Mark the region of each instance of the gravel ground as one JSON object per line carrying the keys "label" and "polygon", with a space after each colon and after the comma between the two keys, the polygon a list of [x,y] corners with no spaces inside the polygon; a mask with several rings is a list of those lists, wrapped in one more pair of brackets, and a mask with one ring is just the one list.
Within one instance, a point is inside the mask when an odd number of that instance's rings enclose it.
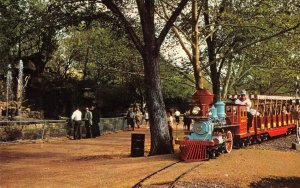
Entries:
{"label": "gravel ground", "polygon": [[292,149],[292,141],[293,143],[296,139],[296,135],[293,134],[293,135],[277,137],[277,138],[269,140],[260,144],[255,144],[248,147],[248,148],[253,149],[270,150],[286,151],[293,152],[297,152],[296,150]]}
{"label": "gravel ground", "polygon": [[[298,177],[289,177],[285,178],[281,177],[280,178],[274,177],[270,178],[264,178],[261,180],[257,182],[251,183],[248,186],[248,187],[253,188],[299,188],[300,184],[300,178]],[[240,188],[244,186],[242,186],[229,184],[223,183],[217,183],[207,182],[203,183],[199,182],[201,183],[180,183],[175,186],[178,188],[200,188],[198,187],[205,188]]]}

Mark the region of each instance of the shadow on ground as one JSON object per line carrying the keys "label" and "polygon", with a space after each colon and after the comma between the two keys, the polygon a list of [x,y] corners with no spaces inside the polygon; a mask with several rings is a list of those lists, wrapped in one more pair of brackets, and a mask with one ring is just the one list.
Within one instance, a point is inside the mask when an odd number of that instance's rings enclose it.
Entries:
{"label": "shadow on ground", "polygon": [[270,178],[264,178],[258,182],[255,182],[251,183],[249,187],[254,188],[274,188],[284,188],[282,187],[289,188],[299,188],[300,186],[300,177],[274,177]]}

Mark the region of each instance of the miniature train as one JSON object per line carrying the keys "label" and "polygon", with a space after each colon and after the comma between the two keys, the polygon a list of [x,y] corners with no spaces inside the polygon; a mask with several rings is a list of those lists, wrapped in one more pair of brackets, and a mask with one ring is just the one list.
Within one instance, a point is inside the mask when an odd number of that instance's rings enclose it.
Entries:
{"label": "miniature train", "polygon": [[[190,116],[194,121],[192,131],[187,131],[183,140],[179,140],[180,148],[181,152],[180,155],[181,160],[186,161],[191,161],[208,160],[209,158],[213,158],[225,152],[230,153],[232,150],[233,146],[237,148],[246,146],[252,143],[259,143],[280,135],[290,134],[296,130],[296,123],[298,120],[298,116],[291,113],[299,104],[299,100],[292,97],[257,95],[251,95],[247,96],[254,102],[253,106],[261,113],[255,113],[252,118],[248,118],[248,112],[245,105],[239,105],[234,103],[234,99],[238,97],[237,95],[229,97],[231,101],[226,103],[219,101],[209,107],[214,96],[207,90],[203,89],[197,91],[193,96],[194,101],[191,105]],[[286,111],[282,112],[284,108]]]}

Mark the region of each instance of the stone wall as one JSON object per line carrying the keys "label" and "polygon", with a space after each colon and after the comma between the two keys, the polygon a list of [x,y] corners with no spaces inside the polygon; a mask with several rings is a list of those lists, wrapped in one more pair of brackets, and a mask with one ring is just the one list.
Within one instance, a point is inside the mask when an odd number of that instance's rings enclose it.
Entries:
{"label": "stone wall", "polygon": [[125,117],[117,117],[113,118],[100,118],[99,127],[101,135],[109,132],[114,132],[124,130],[127,128],[127,121]]}
{"label": "stone wall", "polygon": [[0,141],[10,141],[22,139],[46,139],[52,137],[62,137],[66,136],[66,128],[67,124],[66,121],[41,121],[37,122],[10,122],[8,123],[0,122]]}

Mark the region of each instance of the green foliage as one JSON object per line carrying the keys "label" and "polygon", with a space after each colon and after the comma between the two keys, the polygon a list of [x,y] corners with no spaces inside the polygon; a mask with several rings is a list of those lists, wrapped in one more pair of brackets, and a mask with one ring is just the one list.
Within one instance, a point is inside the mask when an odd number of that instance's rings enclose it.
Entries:
{"label": "green foliage", "polygon": [[[59,47],[54,54],[52,59],[48,64],[48,69],[57,74],[62,78],[66,80],[71,79],[83,80],[84,69],[88,70],[85,80],[90,80],[95,84],[91,87],[97,88],[97,99],[102,105],[102,109],[107,109],[111,112],[115,109],[119,109],[114,105],[119,105],[119,108],[124,108],[135,102],[144,102],[145,98],[144,83],[143,75],[144,75],[143,65],[137,51],[131,45],[125,37],[118,37],[115,33],[108,28],[98,27],[95,26],[88,30],[84,27],[73,27],[68,29],[68,33],[63,36],[59,41]],[[179,71],[172,65],[163,60],[161,67],[163,91],[164,98],[189,98],[194,91],[194,87],[190,80],[193,80],[193,76]],[[118,93],[123,93],[122,97],[117,97]],[[185,79],[188,75],[189,79]]]}
{"label": "green foliage", "polygon": [[[200,61],[206,78],[215,84],[220,80],[223,92],[235,93],[242,88],[246,88],[255,93],[282,94],[289,94],[288,89],[291,85],[289,84],[279,87],[284,82],[292,83],[295,76],[299,75],[299,71],[295,67],[299,66],[299,54],[297,49],[299,49],[299,34],[300,14],[299,5],[294,1],[287,1],[283,0],[275,1],[270,0],[262,1],[258,0],[250,1],[207,1],[208,9],[204,8],[206,0],[199,2],[199,28],[201,52],[201,56]],[[181,17],[176,24],[177,30],[181,32],[181,40],[190,42],[191,28],[191,6]],[[264,76],[264,72],[272,71],[275,73],[268,76]],[[171,9],[172,7],[169,2],[164,2],[166,7]],[[286,74],[280,79],[275,75]],[[281,65],[283,69],[280,74],[276,74],[280,69]],[[218,72],[220,78],[211,72]],[[268,86],[263,83],[274,83]],[[209,66],[215,62],[216,66]],[[169,36],[174,38],[174,34]],[[274,87],[272,90],[268,87]],[[161,16],[164,13],[160,12]],[[173,44],[174,48],[177,45]]]}
{"label": "green foliage", "polygon": [[84,72],[86,69],[86,74],[84,79],[88,79],[93,80],[99,84],[97,85],[122,85],[135,76],[142,73],[140,58],[137,52],[125,38],[117,38],[109,29],[98,27],[94,27],[88,30],[82,27],[74,27],[69,29],[69,32],[64,37],[60,39],[58,50],[54,54],[53,58],[47,66],[53,71],[61,75],[65,78],[70,77],[74,77],[79,79],[83,79],[85,73]]}
{"label": "green foliage", "polygon": [[[176,98],[189,99],[191,96],[195,91],[194,77],[192,72],[183,71],[183,70],[177,67],[176,67],[169,62],[165,61],[162,60],[161,67],[162,88],[163,94],[165,99],[172,98]],[[210,88],[210,87],[206,82],[205,84],[205,88]]]}
{"label": "green foliage", "polygon": [[[233,48],[233,52],[232,57],[228,56],[227,61],[234,61],[233,76],[231,82],[232,89],[230,87],[232,93],[236,92],[243,88],[247,89],[251,92],[261,94],[268,94],[272,95],[281,94],[291,94],[293,82],[295,75],[299,75],[299,71],[295,67],[299,58],[299,54],[297,49],[299,45],[296,41],[299,41],[299,26],[288,32],[286,31],[300,23],[299,14],[299,7],[292,1],[287,2],[282,0],[278,1],[255,1],[250,3],[244,2],[241,4],[234,4],[224,13],[224,24],[225,28],[223,31],[224,37],[233,35],[236,42]],[[242,74],[237,74],[239,70]]]}

